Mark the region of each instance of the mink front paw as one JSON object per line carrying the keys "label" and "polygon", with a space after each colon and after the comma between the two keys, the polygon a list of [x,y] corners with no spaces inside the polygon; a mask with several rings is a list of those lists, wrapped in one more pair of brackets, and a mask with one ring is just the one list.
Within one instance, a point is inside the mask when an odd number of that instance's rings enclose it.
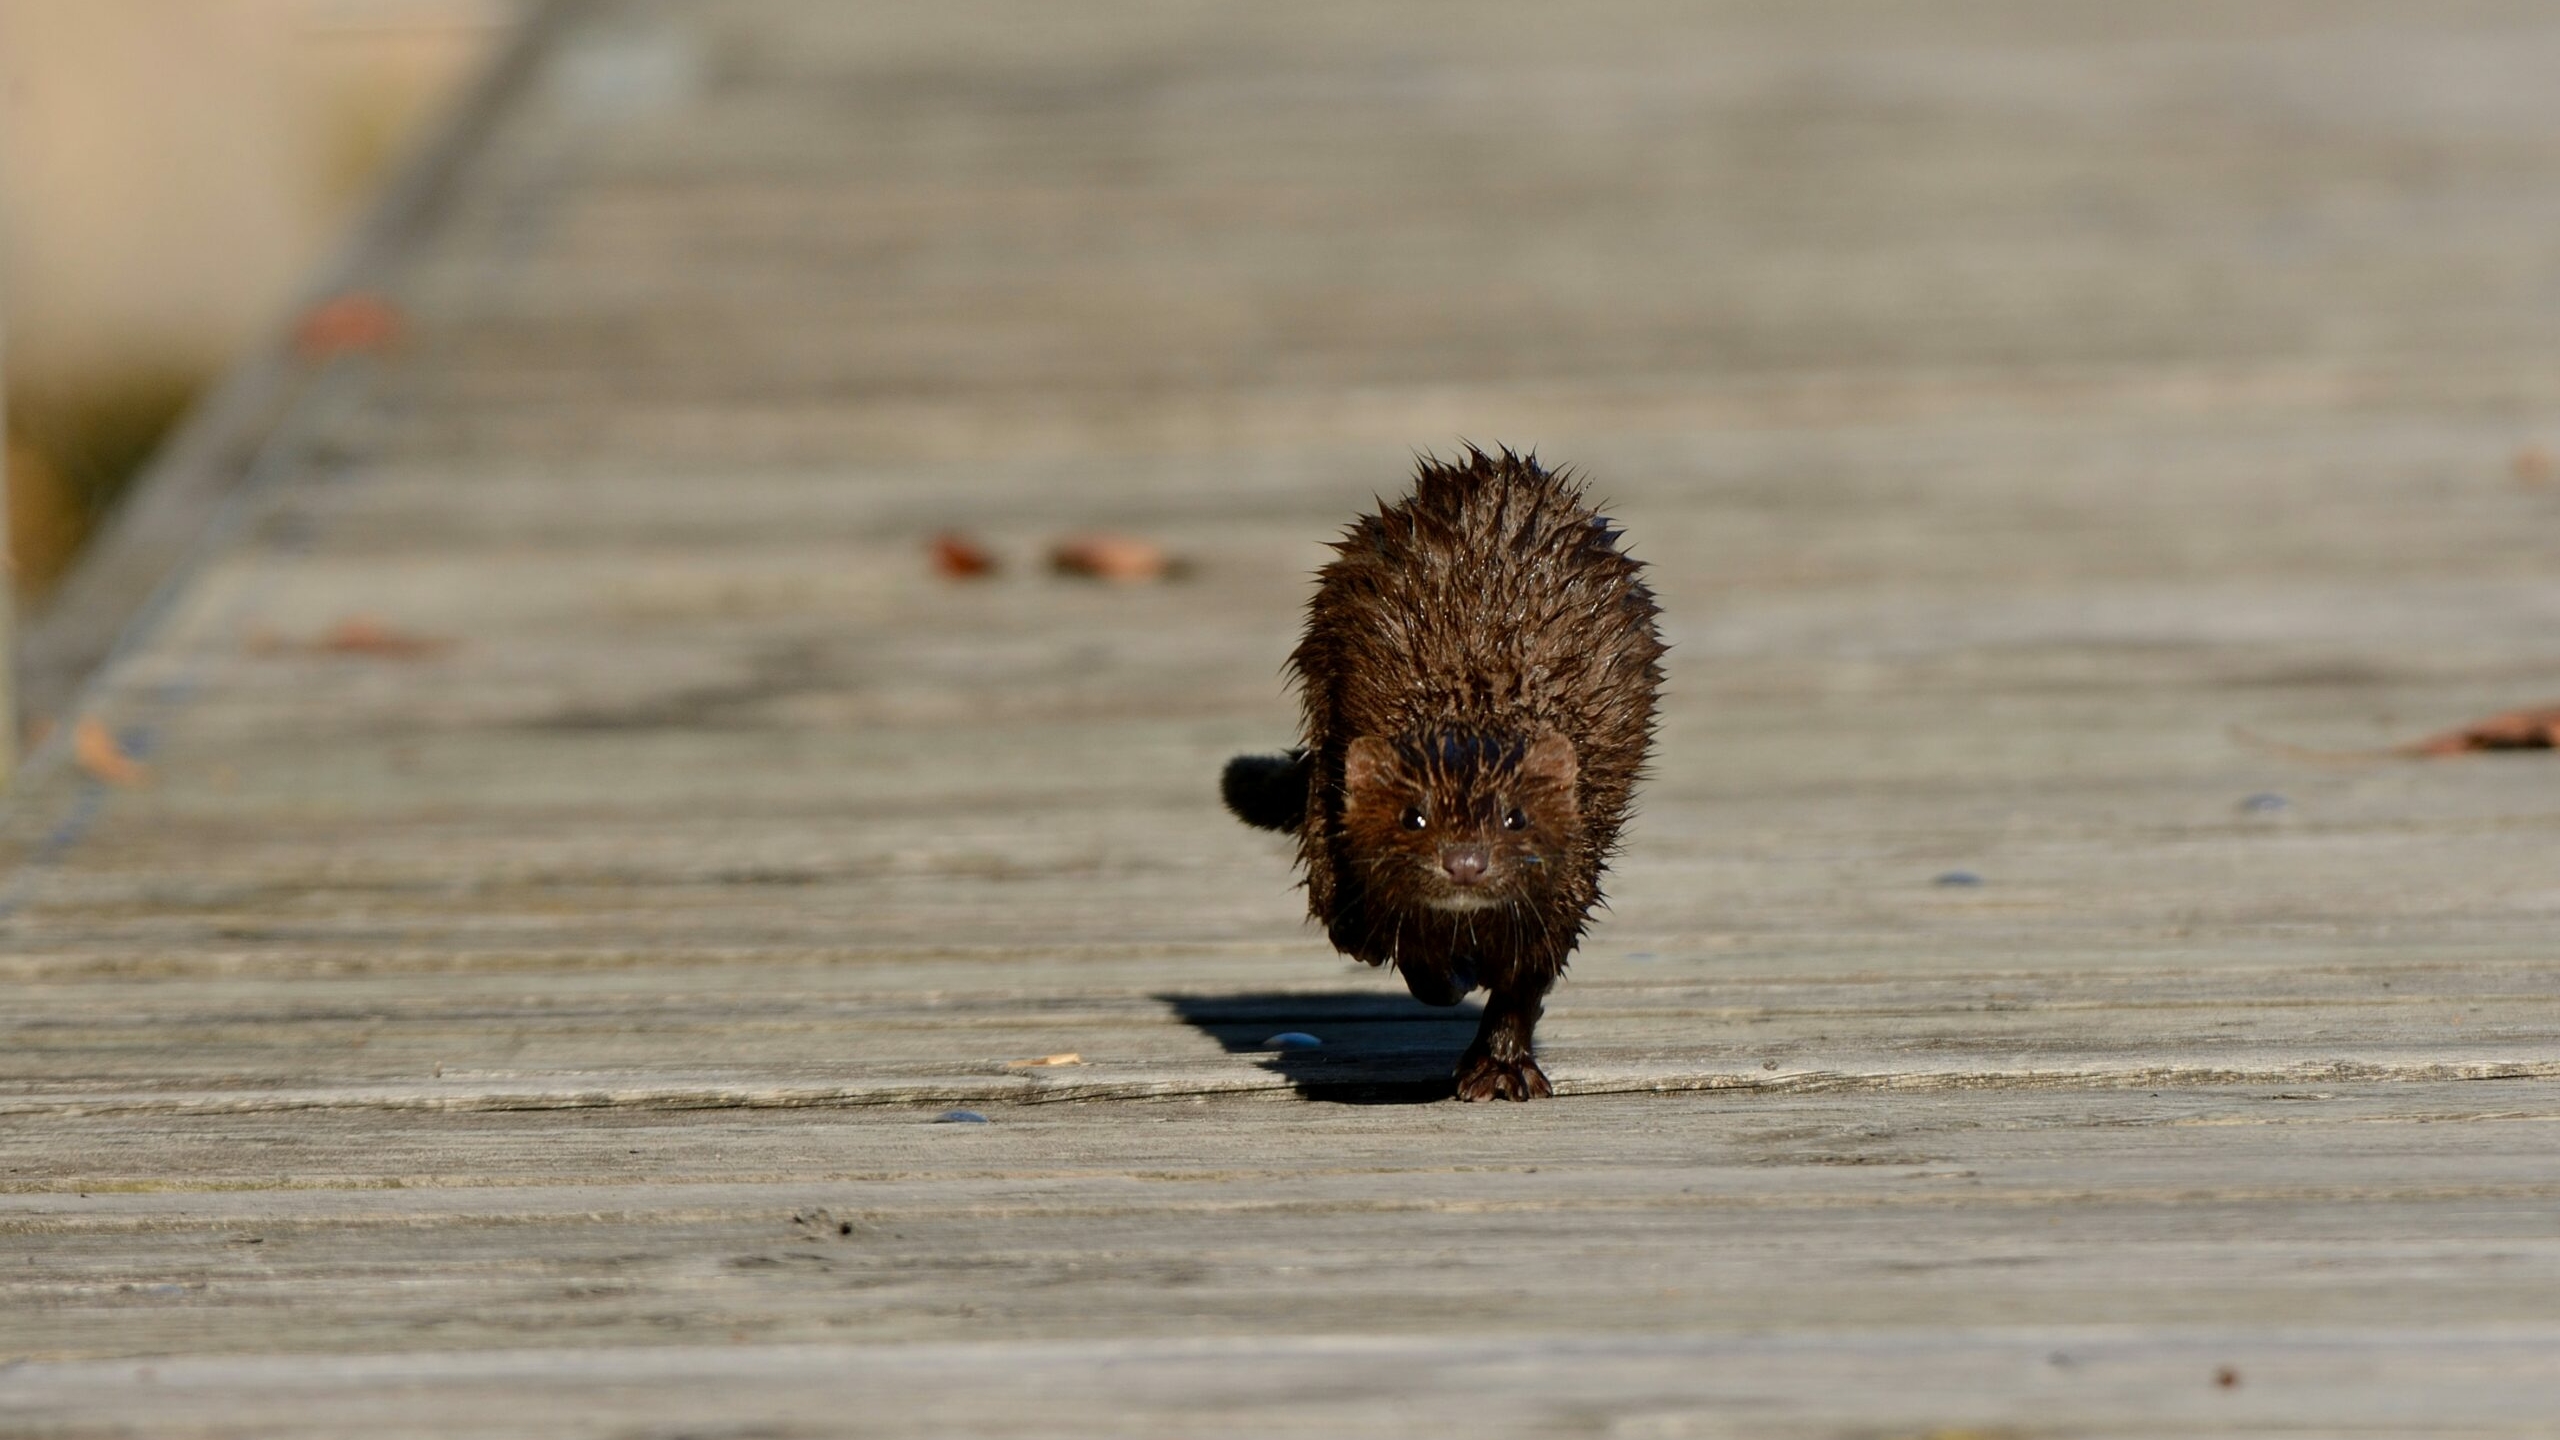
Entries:
{"label": "mink front paw", "polygon": [[1434,967],[1416,963],[1399,962],[1398,968],[1413,998],[1425,1004],[1442,1007],[1455,1005],[1476,988],[1472,975],[1451,967]]}
{"label": "mink front paw", "polygon": [[1502,1099],[1516,1101],[1551,1097],[1554,1091],[1533,1055],[1525,1053],[1509,1059],[1499,1058],[1488,1050],[1471,1048],[1462,1058],[1455,1072],[1456,1097],[1469,1102]]}

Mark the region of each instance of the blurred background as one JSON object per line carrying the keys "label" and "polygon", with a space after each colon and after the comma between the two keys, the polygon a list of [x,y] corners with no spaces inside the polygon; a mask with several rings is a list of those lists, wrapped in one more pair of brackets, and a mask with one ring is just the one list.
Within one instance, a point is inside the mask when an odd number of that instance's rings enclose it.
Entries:
{"label": "blurred background", "polygon": [[273,327],[389,167],[415,143],[517,14],[509,0],[0,0],[0,334],[5,336],[9,561],[17,602],[35,609],[68,568],[79,546],[192,398],[241,347]]}

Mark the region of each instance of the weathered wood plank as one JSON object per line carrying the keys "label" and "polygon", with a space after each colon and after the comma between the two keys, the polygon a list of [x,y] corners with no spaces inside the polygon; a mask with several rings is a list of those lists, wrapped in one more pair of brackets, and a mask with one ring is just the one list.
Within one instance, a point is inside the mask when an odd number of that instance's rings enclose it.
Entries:
{"label": "weathered wood plank", "polygon": [[[2313,762],[2240,737],[2361,751],[2560,693],[2548,447],[2560,443],[2558,21],[2538,4],[2058,4],[1159,8],[596,3],[567,8],[406,244],[363,263],[411,319],[404,350],[340,362],[256,448],[270,477],[89,694],[152,777],[110,792],[41,754],[0,822],[0,1432],[44,1434],[1415,1434],[1795,1435],[2540,1434],[2559,1405],[2560,1018],[2549,757]],[[1659,767],[1600,925],[1547,1022],[1557,1102],[1487,1111],[1430,1102],[1468,1025],[1329,955],[1289,889],[1284,848],[1217,813],[1215,766],[1292,728],[1277,673],[1323,541],[1425,445],[1526,443],[1589,469],[1654,567],[1675,646]],[[1108,589],[1048,575],[1044,547],[1086,526],[1145,532],[1191,563],[1177,583]],[[947,525],[986,539],[1007,568],[978,586],[934,577],[921,544]],[[321,643],[354,616],[434,642],[404,659]]]}
{"label": "weathered wood plank", "polygon": [[2559,1390],[2548,1331],[2402,1329],[2370,1335],[2205,1329],[2162,1340],[2105,1330],[1850,1332],[1829,1343],[1681,1335],[1625,1341],[1412,1338],[1048,1342],[1034,1346],[729,1346],[230,1363],[201,1360],[28,1365],[14,1413],[82,1440],[128,1424],[177,1435],[474,1434],[533,1437],[750,1433],[860,1435],[1188,1436],[1247,1412],[1267,1434],[1398,1437],[1426,1430],[1498,1435],[1605,1434],[1718,1437],[2223,1433],[2539,1436]]}
{"label": "weathered wood plank", "polygon": [[[36,1251],[7,1278],[10,1344],[54,1354],[495,1346],[567,1330],[598,1344],[722,1338],[733,1329],[767,1341],[1112,1335],[1433,1333],[1455,1322],[1483,1335],[1820,1334],[1835,1326],[2248,1325],[2542,1324],[2560,1261],[2560,1106],[2548,1081],[2483,1085],[1957,1096],[1592,1099],[1533,1115],[1243,1100],[991,1108],[987,1125],[931,1124],[932,1110],[773,1117],[739,1114],[442,1116],[386,1137],[363,1116],[221,1117],[172,1155],[137,1116],[37,1124],[11,1140],[0,1233]],[[129,1283],[136,1247],[162,1252],[164,1280]],[[148,1174],[126,1168],[135,1141],[156,1156]]]}

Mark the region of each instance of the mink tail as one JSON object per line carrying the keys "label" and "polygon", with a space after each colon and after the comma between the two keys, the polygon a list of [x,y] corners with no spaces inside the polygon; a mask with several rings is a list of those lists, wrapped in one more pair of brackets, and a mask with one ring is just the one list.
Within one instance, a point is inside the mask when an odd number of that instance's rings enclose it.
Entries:
{"label": "mink tail", "polygon": [[1280,755],[1241,755],[1230,760],[1223,771],[1221,789],[1226,806],[1248,826],[1293,833],[1302,827],[1308,803],[1309,756],[1303,748]]}

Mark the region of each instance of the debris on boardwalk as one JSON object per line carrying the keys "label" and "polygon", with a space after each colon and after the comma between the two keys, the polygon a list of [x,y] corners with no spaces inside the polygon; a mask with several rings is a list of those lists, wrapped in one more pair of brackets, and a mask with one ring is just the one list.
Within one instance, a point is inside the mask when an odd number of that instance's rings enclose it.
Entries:
{"label": "debris on boardwalk", "polygon": [[381,352],[399,343],[407,327],[402,311],[380,295],[359,292],[337,296],[317,304],[305,313],[294,334],[295,349],[306,358],[320,360],[340,355]]}
{"label": "debris on boardwalk", "polygon": [[2403,758],[2438,758],[2482,753],[2560,749],[2560,703],[2506,711],[2405,744],[2366,750],[2325,750],[2265,737],[2243,727],[2232,726],[2229,733],[2242,743],[2290,757],[2324,763],[2352,763]]}
{"label": "debris on boardwalk", "polygon": [[957,531],[944,531],[934,537],[928,549],[935,572],[947,579],[964,580],[984,578],[996,572],[998,563],[992,551],[967,534]]}
{"label": "debris on boardwalk", "polygon": [[304,654],[360,657],[406,661],[427,659],[444,654],[455,647],[452,639],[399,628],[370,615],[353,615],[336,622],[306,641],[295,641],[263,630],[250,636],[247,647],[253,653],[265,655]]}
{"label": "debris on boardwalk", "polygon": [[117,787],[135,787],[149,780],[149,768],[128,755],[112,730],[97,716],[85,716],[76,723],[73,734],[74,758],[79,768],[94,779]]}
{"label": "debris on boardwalk", "polygon": [[2460,728],[2439,733],[2402,748],[2402,753],[2420,756],[2438,756],[2490,751],[2549,749],[2560,747],[2560,705],[2547,705],[2500,713]]}
{"label": "debris on boardwalk", "polygon": [[1179,568],[1160,544],[1143,538],[1107,532],[1094,532],[1070,536],[1059,541],[1051,551],[1051,567],[1060,573],[1118,583],[1140,583],[1170,578]]}
{"label": "debris on boardwalk", "polygon": [[354,616],[334,624],[318,638],[313,648],[323,653],[403,660],[426,658],[444,653],[454,645],[449,639],[402,630],[368,616]]}

